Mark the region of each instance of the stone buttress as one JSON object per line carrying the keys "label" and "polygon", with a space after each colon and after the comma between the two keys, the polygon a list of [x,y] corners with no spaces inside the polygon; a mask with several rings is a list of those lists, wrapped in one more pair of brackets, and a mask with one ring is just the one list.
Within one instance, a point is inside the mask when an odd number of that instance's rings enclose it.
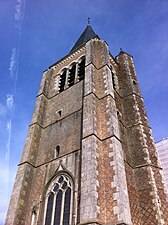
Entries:
{"label": "stone buttress", "polygon": [[122,145],[120,136],[116,105],[114,97],[114,91],[112,81],[112,76],[110,66],[110,55],[106,43],[101,40],[95,39],[86,44],[86,58],[85,79],[84,88],[83,111],[83,125],[82,148],[82,158],[81,181],[81,205],[80,212],[81,224],[131,224],[131,219],[127,186]]}
{"label": "stone buttress", "polygon": [[[23,152],[21,161],[19,165],[5,223],[7,225],[90,225],[168,225],[168,205],[162,175],[162,170],[158,161],[154,142],[146,114],[143,99],[141,95],[137,79],[132,56],[122,51],[115,59],[109,52],[107,44],[96,35],[89,24],[74,46],[69,54],[51,66],[44,72],[36,102],[35,107]],[[65,224],[63,207],[66,202],[61,202],[62,207],[60,220],[58,224],[54,222],[55,215],[57,194],[54,195],[55,202],[51,210],[51,222],[47,222],[47,201],[52,185],[56,185],[57,178],[61,173],[71,181],[72,199],[70,196],[71,205],[68,224]]]}
{"label": "stone buttress", "polygon": [[120,123],[120,127],[124,152],[125,154],[125,165],[129,197],[131,214],[133,224],[139,225],[140,224],[159,224],[157,225],[168,224],[168,207],[162,175],[162,170],[158,161],[156,150],[150,126],[147,118],[143,99],[141,95],[137,79],[132,56],[129,55],[121,51],[117,59],[119,65],[118,78],[118,82],[119,88],[116,94],[117,99],[120,100],[122,106],[120,110],[122,116],[119,117]]}
{"label": "stone buttress", "polygon": [[[61,69],[67,66],[85,54],[85,47],[64,59],[44,72],[36,102],[35,107],[23,152],[21,161],[19,165],[11,198],[6,219],[6,225],[22,225],[36,224],[40,225],[45,224],[44,222],[46,195],[47,188],[57,174],[66,174],[73,179],[73,196],[72,200],[73,204],[71,208],[71,224],[78,224],[79,218],[80,170],[80,161],[81,137],[83,86],[83,80],[74,84],[72,87],[68,87],[63,92],[59,93],[57,81],[58,81],[60,76],[59,73]],[[60,147],[59,156],[56,156],[56,146]]]}

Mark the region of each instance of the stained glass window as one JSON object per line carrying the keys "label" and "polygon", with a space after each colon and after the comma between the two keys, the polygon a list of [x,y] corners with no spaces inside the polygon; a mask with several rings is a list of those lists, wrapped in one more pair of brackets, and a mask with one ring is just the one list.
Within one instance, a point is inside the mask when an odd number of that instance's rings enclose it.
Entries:
{"label": "stained glass window", "polygon": [[49,188],[46,200],[45,217],[45,225],[70,225],[71,223],[71,214],[72,208],[71,210],[72,198],[72,182],[69,176],[65,175],[66,174],[61,174],[55,178],[49,187]]}
{"label": "stained glass window", "polygon": [[53,207],[54,194],[52,193],[50,193],[48,199],[47,207],[46,218],[45,225],[50,225],[51,224],[51,220]]}
{"label": "stained glass window", "polygon": [[63,191],[59,190],[57,195],[56,202],[55,214],[54,219],[54,225],[60,225],[61,210],[62,202],[62,192]]}
{"label": "stained glass window", "polygon": [[65,225],[69,224],[70,209],[70,203],[71,197],[70,199],[71,193],[71,189],[68,187],[65,194],[65,199],[64,208],[63,221],[63,225]]}

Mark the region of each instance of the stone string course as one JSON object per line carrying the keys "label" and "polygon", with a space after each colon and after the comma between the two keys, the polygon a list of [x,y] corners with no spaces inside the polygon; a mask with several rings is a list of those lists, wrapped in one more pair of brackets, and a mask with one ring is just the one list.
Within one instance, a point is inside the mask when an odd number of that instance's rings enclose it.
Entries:
{"label": "stone string course", "polygon": [[[168,205],[162,173],[158,160],[151,129],[148,122],[143,99],[140,92],[133,60],[127,53],[121,52],[115,59],[109,52],[106,42],[96,37],[87,42],[85,46],[68,55],[49,68],[43,75],[25,145],[18,169],[9,207],[5,225],[31,225],[33,209],[36,211],[35,221],[33,225],[44,225],[44,210],[46,202],[46,194],[50,184],[59,173],[66,173],[73,179],[73,194],[72,219],[69,225],[164,225],[168,225]],[[73,62],[77,62],[84,54],[86,59],[85,68],[85,78],[82,82],[76,81],[74,85],[59,93],[58,89],[60,72],[63,68],[67,68]],[[56,158],[55,151],[56,145],[60,145],[60,153]],[[112,71],[114,73],[115,87],[112,78]]]}

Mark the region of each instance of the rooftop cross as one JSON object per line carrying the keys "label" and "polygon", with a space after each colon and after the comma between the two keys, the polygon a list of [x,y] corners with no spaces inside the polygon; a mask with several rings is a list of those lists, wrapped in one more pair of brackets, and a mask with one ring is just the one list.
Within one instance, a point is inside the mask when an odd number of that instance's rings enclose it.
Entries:
{"label": "rooftop cross", "polygon": [[92,18],[88,17],[88,25],[90,25],[90,19]]}

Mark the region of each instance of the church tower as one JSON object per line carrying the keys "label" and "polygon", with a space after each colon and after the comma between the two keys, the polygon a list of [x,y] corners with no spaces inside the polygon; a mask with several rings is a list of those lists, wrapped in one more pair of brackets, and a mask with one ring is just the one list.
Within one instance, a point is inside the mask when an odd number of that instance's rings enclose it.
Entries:
{"label": "church tower", "polygon": [[68,55],[52,65],[44,71],[33,114],[22,156],[18,169],[6,219],[6,225],[121,225],[168,225],[168,205],[162,175],[162,170],[158,161],[154,142],[146,114],[143,99],[140,92],[132,56],[121,50],[118,56],[114,57],[109,51],[107,43],[99,38],[88,23],[86,28]]}

